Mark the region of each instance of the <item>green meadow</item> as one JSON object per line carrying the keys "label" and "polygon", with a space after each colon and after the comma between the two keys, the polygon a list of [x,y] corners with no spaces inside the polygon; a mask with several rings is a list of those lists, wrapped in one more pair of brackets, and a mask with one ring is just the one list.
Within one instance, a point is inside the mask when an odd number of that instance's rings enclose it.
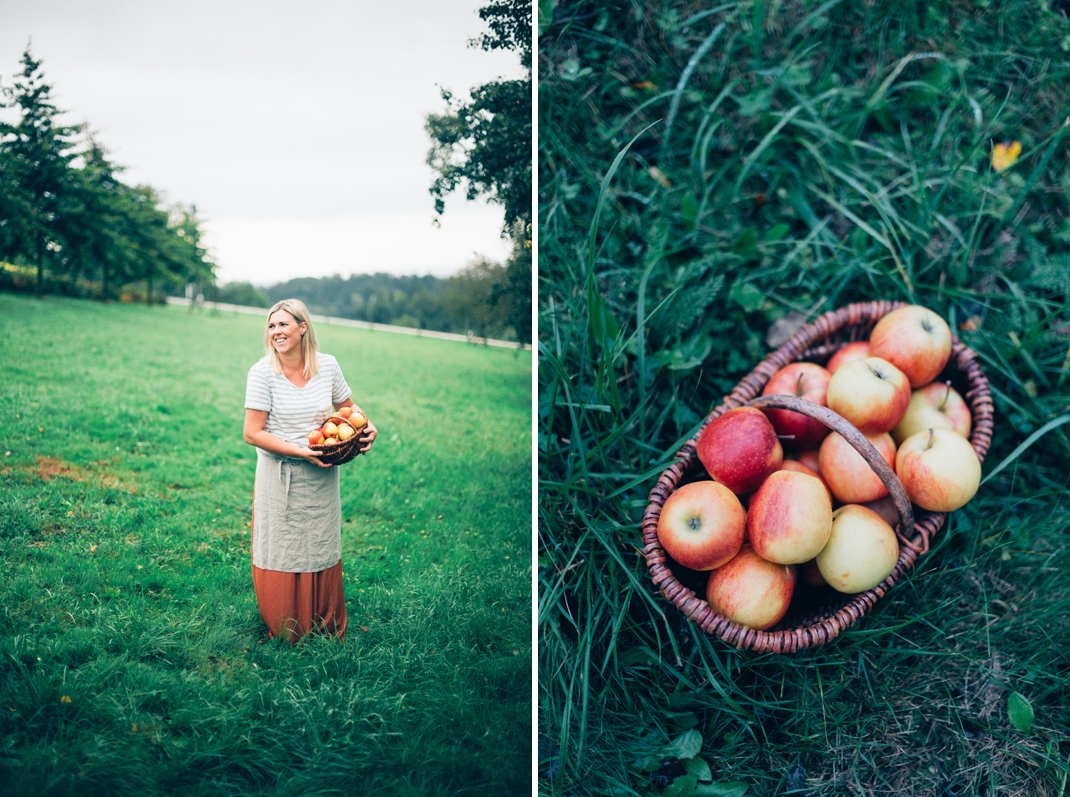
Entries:
{"label": "green meadow", "polygon": [[263,353],[263,319],[257,316],[0,294],[0,562],[0,791],[13,794],[123,795],[525,794],[531,791],[531,354],[524,352],[318,324],[321,349],[338,357],[356,400],[381,431],[373,451],[341,469],[343,566],[350,629],[344,642],[315,637],[295,648],[266,638],[253,594],[248,550],[255,450],[241,440],[246,371]]}

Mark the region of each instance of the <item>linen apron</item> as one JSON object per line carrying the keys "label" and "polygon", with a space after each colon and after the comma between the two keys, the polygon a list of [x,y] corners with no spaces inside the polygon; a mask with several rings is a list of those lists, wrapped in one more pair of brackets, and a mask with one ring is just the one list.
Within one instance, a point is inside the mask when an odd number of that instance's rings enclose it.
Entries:
{"label": "linen apron", "polygon": [[261,615],[271,638],[282,635],[292,644],[308,633],[316,631],[344,638],[347,621],[342,579],[340,534],[341,520],[338,467],[321,468],[303,460],[280,456],[259,449],[254,488],[251,553],[254,588]]}

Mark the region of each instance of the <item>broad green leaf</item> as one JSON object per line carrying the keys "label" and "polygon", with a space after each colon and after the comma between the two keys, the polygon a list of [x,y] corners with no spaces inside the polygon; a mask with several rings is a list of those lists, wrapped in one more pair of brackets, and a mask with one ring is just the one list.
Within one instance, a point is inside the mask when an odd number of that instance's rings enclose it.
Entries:
{"label": "broad green leaf", "polygon": [[730,298],[747,312],[753,312],[760,308],[764,302],[765,298],[759,289],[748,283],[741,284],[737,283],[732,288],[730,292]]}
{"label": "broad green leaf", "polygon": [[688,774],[696,776],[698,782],[708,782],[712,781],[712,773],[708,763],[702,758],[698,756],[686,760],[682,762]]}
{"label": "broad green leaf", "polygon": [[758,241],[758,235],[756,230],[752,227],[748,227],[738,236],[732,246],[732,251],[737,254],[745,256],[753,254],[756,250]]}
{"label": "broad green leaf", "polygon": [[1008,699],[1008,714],[1011,724],[1019,731],[1023,733],[1029,732],[1033,726],[1034,718],[1034,712],[1032,707],[1028,700],[1018,692],[1012,692]]}
{"label": "broad green leaf", "polygon": [[742,797],[748,791],[748,783],[737,781],[719,783],[717,782],[705,784],[701,783],[696,788],[694,793],[696,797]]}
{"label": "broad green leaf", "polygon": [[674,756],[682,760],[697,756],[701,749],[702,741],[702,737],[700,732],[696,730],[689,730],[682,734],[666,747],[662,751],[663,757],[667,757]]}
{"label": "broad green leaf", "polygon": [[783,239],[790,229],[788,224],[781,223],[775,225],[768,230],[764,239],[766,243],[776,243]]}
{"label": "broad green leaf", "polygon": [[693,797],[696,793],[696,788],[698,784],[698,780],[696,776],[688,774],[677,777],[661,793],[661,797]]}

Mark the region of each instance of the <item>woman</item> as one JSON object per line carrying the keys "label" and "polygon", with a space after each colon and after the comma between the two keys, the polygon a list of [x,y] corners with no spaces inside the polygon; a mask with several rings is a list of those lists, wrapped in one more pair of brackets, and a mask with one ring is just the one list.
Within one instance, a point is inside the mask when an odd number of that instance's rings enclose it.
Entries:
{"label": "woman", "polygon": [[[343,639],[347,620],[342,581],[340,532],[341,520],[338,468],[321,462],[308,446],[307,435],[341,407],[350,407],[368,417],[352,400],[348,386],[333,355],[320,354],[307,308],[300,300],[290,299],[276,303],[268,312],[264,343],[267,354],[249,370],[245,405],[244,440],[257,448],[251,552],[254,589],[262,618],[272,637],[283,634],[292,644],[314,629]],[[361,434],[361,450],[367,452],[378,434],[370,419]]]}

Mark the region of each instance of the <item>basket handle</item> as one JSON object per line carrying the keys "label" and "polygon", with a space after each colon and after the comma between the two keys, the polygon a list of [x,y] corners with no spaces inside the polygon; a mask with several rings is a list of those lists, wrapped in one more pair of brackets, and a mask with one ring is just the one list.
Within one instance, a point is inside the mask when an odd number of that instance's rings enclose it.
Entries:
{"label": "basket handle", "polygon": [[[750,400],[745,404],[758,409],[781,409],[795,411],[819,421],[842,436],[859,453],[888,489],[901,520],[900,526],[895,532],[900,541],[919,554],[925,554],[929,549],[928,533],[915,527],[912,505],[902,484],[893,470],[866,437],[844,418],[826,407],[798,397],[783,395],[766,395]],[[914,542],[913,538],[920,530],[921,543]]]}

